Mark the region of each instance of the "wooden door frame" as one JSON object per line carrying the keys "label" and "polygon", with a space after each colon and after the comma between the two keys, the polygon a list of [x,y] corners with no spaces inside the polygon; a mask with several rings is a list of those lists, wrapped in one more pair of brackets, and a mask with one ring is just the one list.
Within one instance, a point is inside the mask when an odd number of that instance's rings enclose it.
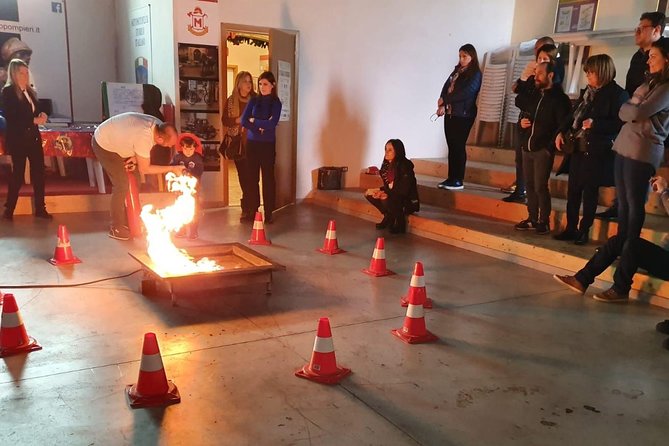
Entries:
{"label": "wooden door frame", "polygon": [[[245,25],[236,23],[220,22],[219,65],[220,69],[219,98],[224,96],[227,100],[227,71],[228,57],[225,53],[226,67],[221,64],[224,48],[227,50],[227,36],[224,32],[233,31],[243,33],[250,33],[267,34],[269,39],[269,34],[271,29],[279,30],[285,33],[293,35],[295,44],[295,66],[293,69],[294,97],[294,110],[290,110],[294,117],[294,124],[292,130],[292,137],[294,149],[293,166],[294,176],[293,174],[291,189],[293,204],[296,202],[297,170],[298,125],[299,73],[299,31],[280,28],[275,28],[251,25]],[[225,206],[229,207],[229,178],[227,174],[229,160],[224,160],[224,169],[226,169],[224,182],[226,190],[224,195],[225,202]],[[224,110],[221,107],[221,118]],[[221,100],[221,105],[226,101]]]}

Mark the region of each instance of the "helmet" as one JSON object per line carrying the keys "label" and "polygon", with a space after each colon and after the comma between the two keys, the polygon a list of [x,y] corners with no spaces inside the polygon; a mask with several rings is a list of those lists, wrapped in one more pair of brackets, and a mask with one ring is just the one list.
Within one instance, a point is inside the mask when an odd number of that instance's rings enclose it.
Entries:
{"label": "helmet", "polygon": [[4,61],[8,62],[12,59],[14,54],[21,51],[28,53],[28,55],[32,54],[32,50],[26,43],[15,37],[12,37],[6,40],[0,49],[0,55]]}

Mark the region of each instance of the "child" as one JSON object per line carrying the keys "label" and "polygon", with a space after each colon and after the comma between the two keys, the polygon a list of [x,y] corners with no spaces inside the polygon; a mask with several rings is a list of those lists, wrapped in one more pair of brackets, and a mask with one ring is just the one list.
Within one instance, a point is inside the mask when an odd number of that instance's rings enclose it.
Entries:
{"label": "child", "polygon": [[[197,178],[198,182],[196,188],[199,189],[200,182],[204,169],[204,161],[201,142],[199,138],[193,134],[189,133],[182,133],[179,137],[177,147],[176,145],[177,152],[169,165],[179,165],[183,166],[187,174]],[[198,220],[199,214],[198,195],[197,192],[195,196],[196,204],[193,221],[187,225],[185,225],[177,232],[176,237],[183,237],[187,235],[189,239],[193,240],[198,238]]]}

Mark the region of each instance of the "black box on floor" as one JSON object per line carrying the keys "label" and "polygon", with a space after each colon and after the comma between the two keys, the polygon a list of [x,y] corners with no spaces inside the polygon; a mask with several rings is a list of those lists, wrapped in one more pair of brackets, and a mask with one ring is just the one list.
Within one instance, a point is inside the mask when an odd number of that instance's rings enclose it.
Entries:
{"label": "black box on floor", "polygon": [[342,188],[342,181],[343,173],[349,169],[346,167],[342,167],[326,166],[318,168],[318,177],[317,188],[323,190],[338,190]]}

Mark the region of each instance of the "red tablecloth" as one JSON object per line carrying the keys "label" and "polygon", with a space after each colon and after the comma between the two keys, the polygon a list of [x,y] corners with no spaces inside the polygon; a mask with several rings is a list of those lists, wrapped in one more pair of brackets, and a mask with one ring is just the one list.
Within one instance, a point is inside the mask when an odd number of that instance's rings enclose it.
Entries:
{"label": "red tablecloth", "polygon": [[[94,128],[75,129],[65,128],[63,129],[47,129],[41,131],[42,143],[43,151],[46,156],[68,157],[91,158],[95,158],[94,154],[91,147],[91,142],[94,131]],[[0,155],[7,153],[4,144],[4,135],[0,135]]]}

